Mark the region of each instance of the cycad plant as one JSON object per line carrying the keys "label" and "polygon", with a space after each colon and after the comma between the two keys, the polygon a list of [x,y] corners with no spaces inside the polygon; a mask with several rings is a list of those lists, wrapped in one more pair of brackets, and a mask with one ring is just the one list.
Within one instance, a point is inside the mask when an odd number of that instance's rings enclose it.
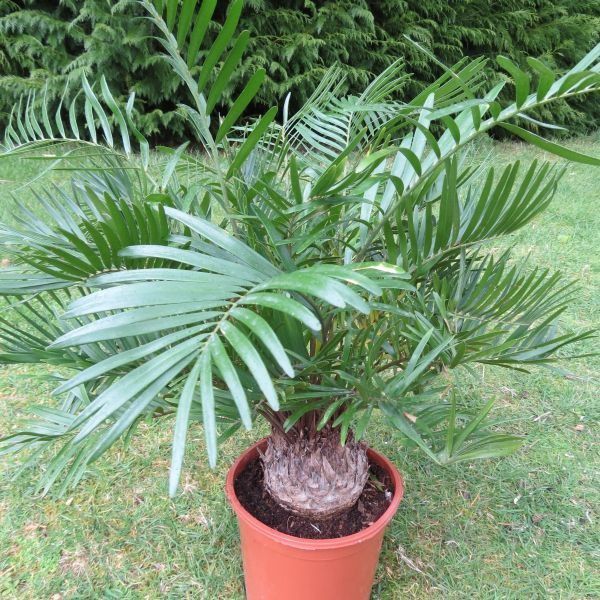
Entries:
{"label": "cycad plant", "polygon": [[[2,450],[28,450],[32,461],[47,460],[39,488],[45,492],[56,483],[59,493],[79,482],[89,465],[121,438],[129,438],[143,419],[158,418],[174,428],[169,490],[176,494],[190,424],[203,423],[209,465],[215,466],[218,442],[262,416],[273,429],[263,458],[266,488],[279,503],[297,513],[318,517],[335,514],[355,501],[365,484],[368,467],[363,439],[374,410],[381,409],[387,421],[440,465],[503,455],[519,447],[519,438],[497,432],[487,419],[491,404],[472,412],[460,404],[440,372],[481,363],[523,370],[551,361],[559,349],[589,335],[563,332],[558,321],[574,292],[558,275],[512,261],[509,252],[497,253],[486,243],[523,227],[549,205],[563,169],[554,162],[535,162],[525,170],[517,162],[501,169],[463,160],[470,142],[498,126],[557,156],[597,166],[600,162],[526,131],[517,123],[538,107],[600,90],[600,45],[561,77],[536,60],[530,60],[531,75],[500,56],[509,77],[491,89],[480,89],[485,60],[464,60],[450,68],[431,62],[443,75],[407,104],[391,99],[405,78],[401,59],[375,78],[359,96],[339,97],[340,73],[334,66],[299,113],[288,115],[287,103],[242,126],[239,119],[259,89],[265,72],[255,72],[226,115],[213,114],[222,93],[241,60],[249,35],[235,32],[243,2],[233,0],[223,28],[199,63],[197,58],[217,0],[143,2],[168,62],[186,86],[189,99],[178,108],[197,136],[193,143],[155,153],[131,120],[133,101],[119,107],[104,81],[95,89],[84,79],[75,103],[83,103],[84,123],[76,122],[77,104],[41,107],[27,97],[16,107],[5,137],[2,157],[40,158],[40,175],[55,167],[71,169],[69,189],[32,184],[37,210],[16,199],[13,225],[2,225],[0,236],[12,266],[0,272],[0,292],[6,304],[0,316],[1,361],[60,365],[65,378],[54,390],[60,404],[34,408],[35,419],[23,430],[2,439]],[[514,88],[514,102],[502,106],[497,99],[505,84]]]}

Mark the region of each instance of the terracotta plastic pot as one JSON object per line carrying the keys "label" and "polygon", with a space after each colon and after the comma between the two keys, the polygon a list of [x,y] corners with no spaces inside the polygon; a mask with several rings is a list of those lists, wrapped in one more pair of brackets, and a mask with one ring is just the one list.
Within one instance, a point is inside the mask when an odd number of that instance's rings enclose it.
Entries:
{"label": "terracotta plastic pot", "polygon": [[377,521],[362,531],[342,538],[314,540],[295,537],[274,530],[253,517],[240,503],[234,491],[234,481],[250,461],[257,458],[259,448],[266,446],[266,438],[251,447],[238,458],[228,472],[226,483],[226,494],[237,516],[240,532],[247,600],[365,600],[369,598],[377,565],[385,528],[396,512],[403,494],[403,480],[394,465],[384,456],[372,450],[368,450],[369,458],[388,472],[393,481],[394,493],[390,506]]}

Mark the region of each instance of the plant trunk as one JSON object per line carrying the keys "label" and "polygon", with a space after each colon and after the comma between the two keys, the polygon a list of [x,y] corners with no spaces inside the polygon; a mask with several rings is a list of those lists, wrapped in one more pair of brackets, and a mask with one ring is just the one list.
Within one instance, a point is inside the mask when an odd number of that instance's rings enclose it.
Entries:
{"label": "plant trunk", "polygon": [[312,432],[308,435],[302,434],[292,438],[274,429],[268,441],[267,447],[262,458],[264,469],[264,480],[266,489],[280,505],[296,514],[318,520],[330,517],[340,513],[354,505],[361,494],[368,477],[368,463],[365,444],[348,439],[343,447],[340,442],[339,430],[326,428],[318,432]]}

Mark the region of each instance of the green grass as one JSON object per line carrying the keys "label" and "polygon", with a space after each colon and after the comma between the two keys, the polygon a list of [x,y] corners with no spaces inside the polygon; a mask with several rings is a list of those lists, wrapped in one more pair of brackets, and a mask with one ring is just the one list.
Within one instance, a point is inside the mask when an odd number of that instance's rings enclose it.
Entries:
{"label": "green grass", "polygon": [[[462,394],[472,403],[495,397],[494,416],[508,420],[505,429],[527,435],[524,449],[509,458],[442,469],[426,461],[422,455],[404,450],[396,433],[378,418],[369,432],[370,443],[393,459],[405,476],[407,494],[387,534],[372,597],[382,599],[417,598],[592,598],[600,596],[600,579],[596,573],[600,549],[598,477],[598,359],[588,358],[565,364],[574,375],[565,376],[541,369],[528,376],[491,368],[460,376]],[[265,432],[259,429],[224,445],[217,471],[207,470],[201,429],[193,429],[181,494],[173,502],[167,498],[166,485],[172,423],[143,426],[128,452],[118,446],[94,466],[94,471],[71,496],[61,500],[33,497],[31,479],[8,480],[9,461],[0,484],[0,598],[201,598],[225,600],[244,597],[236,523],[223,495],[226,467],[252,441]],[[598,257],[600,222],[600,175],[594,168],[569,165],[560,190],[547,212],[510,240],[519,255],[530,254],[534,263],[563,271],[567,277],[580,279],[580,293],[563,321],[576,329],[596,326],[599,312]],[[45,368],[20,366],[0,368],[0,433],[11,432],[31,402],[48,402],[50,387],[42,380]],[[542,154],[518,144],[502,144],[492,148],[492,159],[499,163],[518,158],[526,162]],[[572,141],[576,149],[600,155],[599,138]],[[31,165],[0,165],[0,179],[17,178],[15,169],[31,169]],[[594,350],[593,339],[581,345],[584,352]]]}

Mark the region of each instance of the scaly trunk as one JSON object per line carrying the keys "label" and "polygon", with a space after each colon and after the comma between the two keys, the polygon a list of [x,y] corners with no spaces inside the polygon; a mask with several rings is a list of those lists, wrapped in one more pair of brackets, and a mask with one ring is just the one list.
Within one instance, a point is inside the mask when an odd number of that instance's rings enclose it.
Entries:
{"label": "scaly trunk", "polygon": [[354,505],[362,492],[368,476],[368,463],[365,444],[349,439],[343,447],[340,443],[339,431],[326,428],[318,432],[311,432],[313,435],[302,435],[291,438],[274,429],[262,458],[264,469],[265,488],[279,504],[296,514],[318,520],[333,516],[340,513]]}

